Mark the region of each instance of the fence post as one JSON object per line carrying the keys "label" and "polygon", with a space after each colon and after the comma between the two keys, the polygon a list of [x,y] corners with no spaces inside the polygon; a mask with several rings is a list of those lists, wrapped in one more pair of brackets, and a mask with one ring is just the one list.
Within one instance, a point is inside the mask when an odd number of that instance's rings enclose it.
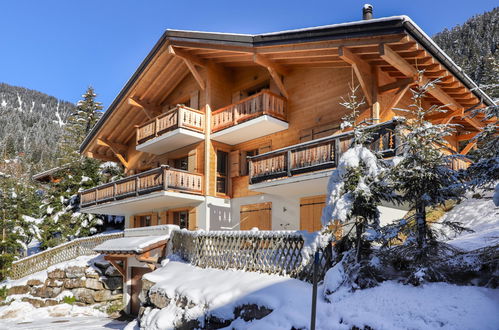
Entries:
{"label": "fence post", "polygon": [[319,252],[317,251],[316,250],[314,258],[313,279],[312,303],[311,314],[311,323],[310,328],[311,330],[315,330],[316,318],[317,293],[317,274],[319,262]]}

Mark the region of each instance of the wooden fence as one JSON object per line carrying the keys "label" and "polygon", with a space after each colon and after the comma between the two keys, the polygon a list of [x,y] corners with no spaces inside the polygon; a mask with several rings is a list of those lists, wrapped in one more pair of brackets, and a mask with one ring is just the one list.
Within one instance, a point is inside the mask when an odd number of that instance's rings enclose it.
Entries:
{"label": "wooden fence", "polygon": [[53,265],[76,258],[80,256],[92,255],[97,253],[92,249],[106,240],[123,237],[123,232],[107,234],[105,234],[76,239],[30,256],[13,262],[11,267],[10,276],[11,279],[18,279],[37,272],[44,270]]}
{"label": "wooden fence", "polygon": [[[304,237],[300,233],[291,231],[229,231],[195,232],[184,230],[178,230],[173,232],[171,240],[171,251],[193,265],[201,268],[234,269],[280,275],[311,282],[313,274],[313,265],[315,251],[306,249]],[[331,243],[324,247],[318,247],[319,256],[319,265],[318,277],[321,281],[332,264],[333,256],[333,251]]]}

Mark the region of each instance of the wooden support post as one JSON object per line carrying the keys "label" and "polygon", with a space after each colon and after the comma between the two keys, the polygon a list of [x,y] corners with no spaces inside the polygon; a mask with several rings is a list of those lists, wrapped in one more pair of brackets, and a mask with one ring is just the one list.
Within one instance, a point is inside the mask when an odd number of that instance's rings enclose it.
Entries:
{"label": "wooden support post", "polygon": [[137,97],[130,97],[128,100],[129,105],[136,107],[142,110],[148,118],[150,120],[157,116],[157,115],[161,114],[161,107],[157,105],[154,105],[138,99]]}
{"label": "wooden support post", "polygon": [[170,45],[168,48],[169,53],[182,59],[193,76],[201,89],[205,91],[206,85],[201,75],[194,65],[206,66],[206,62],[202,61],[202,60],[197,58],[193,55],[179,49],[175,48]]}
{"label": "wooden support post", "polygon": [[287,71],[285,68],[272,62],[263,56],[258,54],[254,54],[253,57],[254,62],[266,68],[280,91],[284,97],[289,98],[288,94],[283,82],[281,76],[284,76]]}
{"label": "wooden support post", "polygon": [[340,58],[351,65],[354,71],[363,91],[366,100],[369,106],[373,105],[373,100],[372,96],[373,94],[372,87],[373,85],[372,76],[373,78],[371,66],[357,55],[353,53],[347,48],[343,47],[339,47],[338,52]]}
{"label": "wooden support post", "polygon": [[97,138],[97,144],[99,145],[108,147],[115,155],[118,159],[124,166],[127,170],[129,168],[129,164],[127,160],[126,153],[127,146],[125,145],[114,142],[109,141],[103,138]]}

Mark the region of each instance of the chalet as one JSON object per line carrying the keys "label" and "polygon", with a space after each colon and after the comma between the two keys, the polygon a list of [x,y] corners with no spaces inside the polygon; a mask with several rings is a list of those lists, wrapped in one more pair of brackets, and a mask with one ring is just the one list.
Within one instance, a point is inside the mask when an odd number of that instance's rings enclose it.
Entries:
{"label": "chalet", "polygon": [[[445,105],[448,111],[428,118],[434,122],[460,124],[459,129],[448,141],[447,151],[466,155],[474,146],[473,137],[484,125],[482,121],[465,116],[468,109],[492,105],[493,101],[406,15],[375,19],[366,10],[362,21],[256,35],[167,30],[148,55],[82,144],[80,150],[83,155],[105,161],[121,162],[128,175],[123,179],[81,192],[81,212],[122,215],[126,218],[126,229],[172,224],[191,230],[247,230],[257,226],[260,230],[319,230],[328,177],[341,155],[349,146],[351,135],[340,130],[340,121],[347,111],[339,104],[349,91],[349,84],[360,85],[359,96],[366,100],[361,118],[373,118],[379,133],[373,146],[387,157],[393,156],[397,141],[390,130],[395,124],[396,108],[407,107],[411,102],[410,86],[436,78],[442,79],[425,99],[425,103]],[[159,259],[143,255],[143,251],[162,251],[155,236],[141,240],[141,253],[129,247],[126,253],[103,247],[99,249],[120,265],[129,285],[149,267],[154,268]],[[406,213],[393,207],[385,207],[381,213],[386,217]],[[419,70],[424,70],[424,81],[416,79]]]}

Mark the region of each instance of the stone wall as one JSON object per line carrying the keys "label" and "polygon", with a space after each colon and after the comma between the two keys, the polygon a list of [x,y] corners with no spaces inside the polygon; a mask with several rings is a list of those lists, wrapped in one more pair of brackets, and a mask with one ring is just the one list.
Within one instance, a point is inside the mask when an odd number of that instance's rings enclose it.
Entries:
{"label": "stone wall", "polygon": [[37,307],[44,307],[62,303],[65,296],[70,297],[74,297],[75,301],[74,303],[80,305],[86,305],[114,303],[121,303],[123,296],[123,282],[121,274],[111,265],[102,258],[95,258],[89,261],[87,265],[71,265],[59,267],[55,266],[50,268],[45,275],[45,279],[29,279],[22,285],[11,286],[8,290],[7,295],[14,299],[28,302]]}

